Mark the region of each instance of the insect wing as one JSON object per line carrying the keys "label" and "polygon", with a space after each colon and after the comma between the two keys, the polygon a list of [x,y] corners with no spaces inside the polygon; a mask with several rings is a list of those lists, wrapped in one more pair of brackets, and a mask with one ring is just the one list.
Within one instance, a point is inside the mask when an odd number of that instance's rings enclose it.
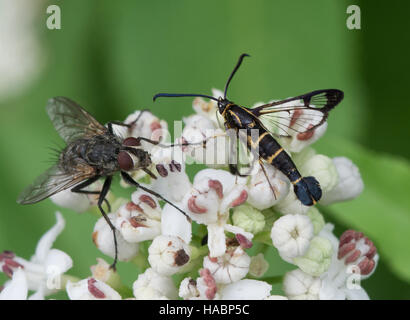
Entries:
{"label": "insect wing", "polygon": [[67,144],[81,138],[88,138],[105,133],[108,130],[86,111],[75,102],[65,97],[56,97],[49,100],[46,109],[49,116],[54,126],[57,131]]}
{"label": "insect wing", "polygon": [[86,166],[81,170],[77,170],[70,172],[66,172],[60,169],[58,165],[54,165],[37,178],[34,182],[23,191],[16,201],[21,204],[30,204],[38,202],[51,196],[59,192],[74,186],[84,180],[93,176],[93,171],[91,167]]}
{"label": "insect wing", "polygon": [[259,106],[250,110],[262,123],[271,133],[277,136],[292,136],[296,134],[309,132],[325,123],[328,116],[329,111],[333,109],[342,100],[344,95],[342,91],[335,89],[328,89],[326,90],[318,90],[299,96]]}

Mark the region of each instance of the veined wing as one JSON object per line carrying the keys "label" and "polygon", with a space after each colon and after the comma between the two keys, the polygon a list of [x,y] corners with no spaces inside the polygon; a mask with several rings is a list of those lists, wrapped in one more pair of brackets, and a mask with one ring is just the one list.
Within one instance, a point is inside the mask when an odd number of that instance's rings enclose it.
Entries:
{"label": "veined wing", "polygon": [[303,95],[274,102],[256,107],[250,110],[262,123],[270,132],[278,136],[292,136],[296,134],[309,132],[323,124],[327,119],[329,111],[333,109],[342,100],[344,95],[342,91],[335,89],[328,89],[324,90],[317,90]]}
{"label": "veined wing", "polygon": [[56,164],[50,168],[41,175],[19,195],[17,202],[21,204],[30,204],[38,202],[51,196],[59,192],[74,186],[84,180],[94,176],[94,169],[87,165],[81,165],[69,172],[63,170]]}
{"label": "veined wing", "polygon": [[46,109],[49,116],[55,128],[67,144],[83,137],[87,138],[102,134],[106,132],[108,128],[106,128],[96,120],[86,111],[76,103],[68,98],[64,97],[56,97],[49,100]]}

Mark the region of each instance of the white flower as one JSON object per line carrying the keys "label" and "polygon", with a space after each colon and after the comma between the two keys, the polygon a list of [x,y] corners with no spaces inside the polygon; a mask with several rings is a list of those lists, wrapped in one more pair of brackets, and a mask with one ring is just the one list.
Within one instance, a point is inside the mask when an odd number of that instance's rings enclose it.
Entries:
{"label": "white flower", "polygon": [[187,300],[195,298],[197,298],[201,295],[197,288],[197,281],[191,278],[186,278],[181,281],[178,294],[182,299]]}
{"label": "white flower", "polygon": [[182,267],[189,262],[191,252],[189,246],[180,238],[174,236],[170,236],[160,235],[155,238],[152,243],[148,250],[149,255],[148,260],[152,268],[159,274],[168,276],[176,273],[181,270]]}
{"label": "white flower", "polygon": [[201,171],[195,176],[193,186],[191,190],[184,198],[183,202],[189,216],[198,223],[207,225],[208,231],[208,244],[211,257],[217,257],[222,255],[226,252],[225,231],[231,232],[242,235],[250,241],[253,235],[238,227],[227,224],[229,216],[229,209],[241,205],[246,201],[248,193],[245,183],[246,179],[234,176],[225,170],[206,169]]}
{"label": "white flower", "polygon": [[154,239],[161,231],[161,208],[157,200],[148,193],[147,192],[138,190],[132,194],[132,201],[120,207],[116,214],[115,224],[123,237],[127,242],[134,243]]}
{"label": "white flower", "polygon": [[[248,185],[249,190],[247,202],[257,209],[261,210],[269,208],[278,203],[285,197],[286,197],[289,191],[290,183],[289,179],[280,171],[272,166],[267,164],[264,165],[267,177],[266,177],[260,164],[257,164],[258,170],[256,174],[251,175]],[[271,187],[272,187],[275,192],[273,194]]]}
{"label": "white flower", "polygon": [[[109,256],[113,258],[115,257],[115,247],[113,235],[111,228],[103,217],[101,217],[94,226],[94,230],[92,236],[93,241],[96,246],[100,251]],[[123,238],[122,233],[116,230],[117,245],[118,253],[118,261],[126,261],[130,260],[135,257],[138,253],[138,243],[132,243],[128,242]],[[108,217],[115,226],[116,214],[107,214]]]}
{"label": "white flower", "polygon": [[208,269],[217,283],[220,284],[226,284],[235,282],[245,277],[249,270],[251,259],[243,249],[239,246],[231,246],[227,248],[225,255],[213,258],[209,256],[205,256],[203,264],[204,268]]}
{"label": "white flower", "polygon": [[267,282],[249,279],[243,279],[227,285],[221,288],[219,292],[221,296],[221,300],[261,300],[266,299],[270,297],[270,292],[272,289],[272,285],[268,284]]}
{"label": "white flower", "polygon": [[[178,210],[174,207],[169,204],[166,204],[163,209],[161,217],[161,234],[164,235],[175,236],[180,238],[187,244],[191,242],[192,234],[191,222],[189,218],[184,215]],[[175,203],[176,206],[182,208],[182,203]]]}
{"label": "white flower", "polygon": [[53,249],[52,246],[57,237],[62,231],[65,225],[65,221],[60,213],[56,211],[56,224],[42,236],[38,243],[34,254],[29,261],[14,255],[14,253],[8,251],[4,252],[0,255],[0,267],[4,273],[11,277],[15,271],[21,268],[25,274],[28,289],[36,292],[40,291],[43,296],[49,295],[61,289],[61,276],[72,267],[73,263],[71,258],[64,252],[57,249]]}
{"label": "white flower", "polygon": [[328,205],[335,202],[344,201],[353,199],[359,195],[363,191],[364,185],[363,181],[361,177],[358,169],[351,160],[344,157],[337,157],[333,158],[333,162],[336,168],[339,178],[338,184],[333,188],[329,192],[325,193],[320,201],[321,204]]}
{"label": "white flower", "polygon": [[293,258],[304,255],[309,248],[310,242],[313,237],[313,226],[309,218],[304,215],[287,215],[281,217],[275,222],[271,231],[271,236],[273,244],[278,250],[281,257],[286,261],[291,262]]}
{"label": "white flower", "polygon": [[351,230],[346,231],[340,238],[340,242],[332,233],[333,225],[327,224],[318,235],[329,240],[333,247],[333,252],[332,261],[328,271],[324,273],[319,277],[315,277],[308,274],[299,269],[293,271],[286,274],[284,281],[284,289],[288,297],[292,299],[304,299],[311,298],[325,300],[358,300],[369,299],[367,293],[360,285],[360,281],[371,275],[375,268],[377,263],[378,257],[376,250],[372,242],[361,233]]}
{"label": "white flower", "polygon": [[218,288],[215,280],[211,273],[208,269],[204,268],[199,271],[200,277],[195,280],[191,278],[186,278],[181,282],[179,290],[179,296],[185,300],[217,300],[221,297],[217,292]]}
{"label": "white flower", "polygon": [[297,269],[290,272],[286,273],[283,283],[283,288],[287,297],[294,300],[319,300],[319,293],[321,285],[321,279],[309,275],[298,269]]}
{"label": "white flower", "polygon": [[134,296],[135,296],[137,300],[169,299],[177,299],[177,290],[171,278],[157,273],[151,267],[143,273],[139,275],[137,280],[134,282],[133,287]]}
{"label": "white flower", "polygon": [[17,268],[12,275],[12,279],[6,283],[3,289],[0,293],[0,300],[26,300],[28,293],[28,287],[27,282],[26,275],[22,268]]}
{"label": "white flower", "polygon": [[[87,211],[91,207],[97,205],[99,197],[99,195],[89,194],[84,194],[72,192],[71,189],[66,189],[51,196],[50,199],[56,204],[61,207],[70,209],[76,212],[81,213]],[[90,191],[98,191],[102,189],[102,181],[97,181],[90,186],[84,189]],[[111,192],[109,192],[106,198],[107,199],[111,198]]]}
{"label": "white flower", "polygon": [[152,149],[151,156],[151,160],[155,165],[157,173],[157,179],[152,181],[151,189],[162,195],[166,199],[173,202],[180,202],[186,193],[189,192],[191,185],[189,178],[185,171],[185,161],[183,152],[181,147],[156,147]]}
{"label": "white flower", "polygon": [[120,294],[113,289],[108,285],[102,281],[92,278],[88,278],[74,283],[70,281],[67,282],[66,289],[68,296],[70,300],[121,300]]}

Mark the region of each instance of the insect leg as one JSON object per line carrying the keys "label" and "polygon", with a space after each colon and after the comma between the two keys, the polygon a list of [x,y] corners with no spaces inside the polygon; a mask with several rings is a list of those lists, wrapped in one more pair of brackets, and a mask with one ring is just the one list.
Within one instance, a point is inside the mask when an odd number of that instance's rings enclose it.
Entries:
{"label": "insect leg", "polygon": [[172,206],[179,211],[190,221],[192,221],[191,220],[187,214],[181,209],[166,199],[156,192],[147,188],[143,186],[137,182],[127,173],[123,171],[121,171],[121,175],[125,182],[136,187],[137,189],[139,188],[147,192],[164,201]]}
{"label": "insect leg", "polygon": [[136,124],[137,123],[141,117],[143,113],[149,111],[148,109],[142,109],[136,119],[128,124],[125,123],[120,121],[111,121],[107,123],[108,128],[110,133],[113,134],[112,124],[113,126],[113,124],[121,126],[124,126],[129,128]]}
{"label": "insect leg", "polygon": [[151,178],[156,179],[157,179],[157,177],[153,172],[146,168],[142,168],[143,171],[148,174]]}
{"label": "insect leg", "polygon": [[261,158],[259,158],[259,162],[263,172],[267,180],[271,190],[272,190],[275,200],[276,200],[276,194],[274,189],[269,179],[266,171]]}
{"label": "insect leg", "polygon": [[116,268],[116,264],[118,259],[118,249],[116,233],[115,232],[116,230],[110,219],[105,212],[102,207],[102,204],[103,200],[106,196],[110,188],[112,180],[112,176],[107,176],[104,182],[103,187],[101,191],[98,203],[98,206],[102,215],[110,227],[112,231],[114,240],[115,252],[114,263],[109,267],[112,268],[115,272]]}
{"label": "insect leg", "polygon": [[[96,195],[101,193],[101,191],[95,191],[81,190],[83,189],[95,182],[100,178],[100,176],[96,176],[85,181],[76,186],[71,189],[71,192],[83,194],[94,194]],[[109,202],[108,200],[104,198],[104,202],[106,203],[108,210],[109,211],[111,211],[111,207]]]}

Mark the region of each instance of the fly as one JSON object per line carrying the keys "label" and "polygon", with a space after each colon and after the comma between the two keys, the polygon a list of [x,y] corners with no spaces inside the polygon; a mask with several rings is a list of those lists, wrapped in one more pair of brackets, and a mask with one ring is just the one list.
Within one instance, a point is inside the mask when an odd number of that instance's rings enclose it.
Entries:
{"label": "fly", "polygon": [[[153,178],[157,177],[148,169],[152,162],[149,152],[139,148],[142,140],[158,146],[159,142],[142,137],[129,137],[124,139],[114,134],[113,124],[128,127],[132,127],[139,119],[145,110],[141,111],[137,119],[129,124],[113,121],[108,123],[106,127],[100,123],[84,109],[73,101],[64,97],[56,97],[49,100],[46,109],[49,116],[56,130],[66,143],[66,147],[59,155],[57,163],[42,174],[19,195],[17,202],[21,204],[33,204],[43,200],[61,191],[71,188],[71,192],[86,194],[98,194],[98,207],[113,233],[115,248],[115,258],[111,267],[115,269],[118,257],[117,240],[114,227],[102,206],[104,200],[110,208],[106,197],[112,182],[113,175],[119,171],[124,181],[153,195],[170,204],[186,216],[186,213],[157,193],[141,185],[132,178],[128,172],[139,170],[143,170]],[[101,191],[96,191],[83,190],[101,178],[105,178]]]}
{"label": "fly", "polygon": [[[204,97],[217,102],[219,112],[224,119],[224,125],[226,129],[234,129],[238,138],[240,130],[246,130],[246,143],[249,150],[257,150],[258,160],[274,194],[274,189],[270,183],[263,165],[263,160],[272,165],[286,175],[293,185],[295,194],[302,204],[309,206],[313,205],[320,200],[322,193],[319,183],[313,176],[302,177],[293,161],[276,139],[283,137],[291,137],[292,133],[296,133],[306,137],[326,121],[329,111],[339,104],[343,98],[344,94],[341,90],[333,89],[317,90],[291,98],[266,104],[251,108],[240,106],[227,99],[227,90],[232,79],[244,59],[249,54],[242,54],[230,75],[224,89],[224,96],[217,98],[202,94],[181,94],[159,93],[153,97],[154,102],[158,97]],[[236,175],[240,175],[238,167],[230,163],[230,171]],[[258,133],[256,139],[251,134],[256,129]]]}

